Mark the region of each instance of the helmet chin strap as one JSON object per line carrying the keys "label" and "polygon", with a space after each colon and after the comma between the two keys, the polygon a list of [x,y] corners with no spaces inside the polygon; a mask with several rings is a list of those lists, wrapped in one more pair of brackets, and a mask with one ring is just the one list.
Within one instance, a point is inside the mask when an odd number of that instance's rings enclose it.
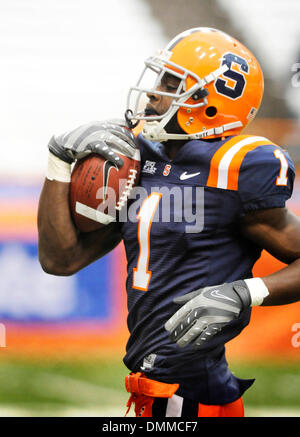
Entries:
{"label": "helmet chin strap", "polygon": [[167,133],[165,129],[161,125],[158,121],[153,121],[151,122],[145,122],[143,129],[142,134],[144,138],[150,141],[155,141],[162,142],[170,140],[193,140],[202,139],[212,135],[222,135],[223,133],[232,129],[238,128],[243,126],[242,122],[240,121],[225,124],[221,126],[212,128],[204,131],[192,134],[177,134]]}

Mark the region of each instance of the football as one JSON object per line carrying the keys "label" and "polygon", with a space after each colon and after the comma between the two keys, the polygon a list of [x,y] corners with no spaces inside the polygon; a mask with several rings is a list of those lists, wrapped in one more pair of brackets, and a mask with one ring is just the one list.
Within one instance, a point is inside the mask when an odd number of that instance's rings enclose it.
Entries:
{"label": "football", "polygon": [[79,231],[84,232],[89,232],[94,231],[118,219],[118,214],[122,208],[126,207],[127,200],[133,188],[138,182],[140,171],[140,157],[138,149],[133,159],[120,154],[124,164],[120,169],[110,161],[97,154],[92,154],[76,162],[72,172],[70,188],[70,206],[74,222]]}

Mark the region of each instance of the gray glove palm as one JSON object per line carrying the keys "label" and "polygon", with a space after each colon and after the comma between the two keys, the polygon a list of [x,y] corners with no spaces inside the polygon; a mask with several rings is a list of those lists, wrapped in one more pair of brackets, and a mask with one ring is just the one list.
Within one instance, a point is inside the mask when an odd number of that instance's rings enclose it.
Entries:
{"label": "gray glove palm", "polygon": [[48,145],[50,152],[62,160],[70,164],[77,159],[81,159],[92,153],[96,153],[109,160],[115,165],[119,167],[123,166],[123,159],[116,153],[119,152],[128,157],[132,158],[135,154],[137,147],[137,141],[134,135],[130,130],[126,128],[126,122],[112,120],[111,121],[93,122],[83,125],[73,130],[58,136],[53,136]]}
{"label": "gray glove palm", "polygon": [[251,302],[251,297],[248,287],[244,281],[242,280],[230,283],[226,283],[218,286],[205,287],[174,299],[174,303],[181,304],[185,304],[165,323],[165,328],[170,334],[171,340],[177,342],[178,346],[183,347],[191,343],[195,349],[199,348],[230,322],[238,317],[242,310],[250,306]]}

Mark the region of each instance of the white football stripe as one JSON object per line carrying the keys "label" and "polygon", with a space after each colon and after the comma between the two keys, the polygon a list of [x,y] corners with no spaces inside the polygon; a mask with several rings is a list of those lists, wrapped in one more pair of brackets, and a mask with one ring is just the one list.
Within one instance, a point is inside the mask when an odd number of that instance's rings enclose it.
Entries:
{"label": "white football stripe", "polygon": [[116,220],[115,217],[112,216],[108,214],[102,213],[102,212],[76,201],[75,210],[78,214],[82,215],[90,219],[98,222],[102,224],[107,225],[112,222]]}
{"label": "white football stripe", "polygon": [[220,161],[218,169],[218,178],[217,187],[219,188],[226,189],[228,182],[228,172],[230,164],[235,156],[239,151],[242,148],[247,145],[254,143],[258,141],[265,141],[268,143],[270,142],[264,137],[254,136],[256,137],[246,138],[240,141],[234,145],[225,153],[223,157]]}

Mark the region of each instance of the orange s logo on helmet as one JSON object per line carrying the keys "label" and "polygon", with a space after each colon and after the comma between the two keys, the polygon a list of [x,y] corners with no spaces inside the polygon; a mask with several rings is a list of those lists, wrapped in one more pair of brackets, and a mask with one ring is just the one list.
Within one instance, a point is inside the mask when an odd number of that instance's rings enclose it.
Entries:
{"label": "orange s logo on helmet", "polygon": [[[127,101],[127,109],[125,116],[129,125],[134,126],[141,120],[145,121],[143,132],[144,137],[152,141],[183,140],[221,137],[240,134],[241,130],[254,118],[260,105],[263,93],[263,75],[258,62],[249,50],[235,39],[221,31],[209,28],[194,28],[186,31],[175,37],[167,46],[145,61],[145,68],[136,85],[130,88]],[[145,99],[150,95],[154,95],[159,99],[168,98],[171,102],[164,113],[147,113],[143,105]],[[170,92],[161,85],[164,77],[176,76],[178,86]],[[183,133],[170,132],[168,124],[176,116]],[[149,72],[156,74],[156,78],[149,89],[149,83],[143,86],[144,80]]]}
{"label": "orange s logo on helmet", "polygon": [[[206,78],[224,65],[228,67],[227,71],[205,86],[208,93],[206,105],[194,109],[182,107],[178,109],[177,115],[178,123],[185,132],[191,134],[208,130],[212,128],[240,121],[240,126],[224,132],[223,136],[237,135],[254,117],[260,105],[263,94],[263,75],[259,63],[248,49],[235,39],[220,31],[208,28],[197,28],[183,33],[175,38],[166,48],[172,52],[170,61],[188,70],[200,78]],[[186,79],[186,89],[190,89],[195,83],[195,78],[189,74]],[[188,103],[192,105],[197,102],[197,95],[189,98]],[[211,138],[221,135],[214,134],[205,136]]]}

